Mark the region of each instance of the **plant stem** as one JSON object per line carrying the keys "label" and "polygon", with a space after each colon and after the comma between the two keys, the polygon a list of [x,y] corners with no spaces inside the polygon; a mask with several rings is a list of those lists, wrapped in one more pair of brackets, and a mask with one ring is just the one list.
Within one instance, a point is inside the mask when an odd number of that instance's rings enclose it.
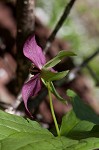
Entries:
{"label": "plant stem", "polygon": [[58,136],[60,136],[60,132],[56,118],[53,106],[51,93],[50,89],[50,85],[48,81],[48,91],[50,102],[50,107],[52,115],[54,122],[57,133]]}

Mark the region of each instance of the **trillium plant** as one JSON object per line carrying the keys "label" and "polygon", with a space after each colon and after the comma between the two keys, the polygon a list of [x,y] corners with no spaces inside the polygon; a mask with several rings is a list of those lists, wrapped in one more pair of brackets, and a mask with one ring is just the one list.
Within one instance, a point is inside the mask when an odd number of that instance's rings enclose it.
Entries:
{"label": "trillium plant", "polygon": [[52,82],[52,81],[59,80],[66,76],[68,72],[69,71],[58,72],[53,69],[53,67],[61,61],[64,57],[68,56],[72,56],[75,54],[72,52],[64,51],[60,51],[57,56],[46,63],[46,58],[42,51],[41,47],[38,46],[34,35],[33,37],[29,37],[29,38],[25,43],[23,48],[23,52],[25,56],[26,57],[31,61],[32,65],[32,72],[34,73],[28,82],[23,85],[22,91],[22,95],[26,110],[31,115],[30,111],[28,109],[27,105],[28,99],[32,96],[36,96],[39,92],[41,89],[43,83],[47,88],[48,89],[48,93],[50,101],[50,105],[51,111],[54,121],[56,129],[58,136],[60,135],[60,134],[57,122],[55,115],[53,106],[52,102],[52,98],[51,93],[53,93],[57,98],[65,103],[66,103],[66,99],[65,101],[56,91]]}
{"label": "trillium plant", "polygon": [[0,111],[0,150],[35,150],[57,150],[55,149],[62,150],[92,150],[99,149],[99,115],[95,114],[89,106],[83,103],[79,96],[76,95],[73,91],[69,90],[66,91],[71,100],[71,104],[73,108],[72,110],[68,112],[62,117],[62,121],[59,128],[54,111],[52,98],[52,94],[54,94],[57,98],[59,100],[67,104],[66,100],[59,95],[56,90],[54,86],[53,81],[62,79],[64,77],[68,74],[68,71],[57,72],[57,71],[53,69],[54,66],[60,62],[63,58],[67,56],[71,56],[75,55],[74,53],[65,51],[65,50],[60,51],[56,57],[47,62],[46,61],[45,55],[43,54],[42,49],[38,46],[34,36],[28,39],[25,43],[23,48],[23,52],[26,57],[31,61],[32,65],[32,76],[27,83],[24,84],[22,90],[23,102],[24,100],[25,107],[28,113],[32,116],[29,110],[27,105],[28,101],[31,96],[36,96],[42,88],[42,83],[48,89],[48,93],[50,102],[50,106],[52,115],[55,125],[57,136],[54,136],[53,132],[41,127],[38,122],[28,119],[29,118],[25,119],[23,117],[10,114],[7,113],[1,110]]}

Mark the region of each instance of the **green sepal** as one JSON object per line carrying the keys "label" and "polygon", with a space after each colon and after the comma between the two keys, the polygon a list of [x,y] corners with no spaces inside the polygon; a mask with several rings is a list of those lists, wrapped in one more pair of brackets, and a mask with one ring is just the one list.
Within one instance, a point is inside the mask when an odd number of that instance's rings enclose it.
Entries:
{"label": "green sepal", "polygon": [[[65,104],[67,104],[67,103],[66,99],[62,98],[56,90],[54,86],[53,82],[49,82],[50,84],[50,90],[57,99]],[[44,81],[45,80],[41,78],[44,85],[48,88],[47,85],[48,84]]]}
{"label": "green sepal", "polygon": [[67,75],[68,71],[57,72],[53,72],[49,70],[45,69],[42,69],[41,75],[41,79],[42,78],[46,81],[52,81],[59,80],[63,78]]}
{"label": "green sepal", "polygon": [[76,95],[77,94],[73,91],[69,89],[66,91],[66,92],[69,97],[74,98]]}
{"label": "green sepal", "polygon": [[75,56],[75,54],[73,52],[69,51],[60,51],[57,56],[52,59],[46,63],[43,67],[43,68],[47,68],[48,69],[53,67],[59,63],[64,57],[69,56]]}
{"label": "green sepal", "polygon": [[53,83],[51,81],[50,84],[51,91],[58,100],[66,104],[67,104],[67,103],[66,99],[62,98],[58,93],[55,88]]}

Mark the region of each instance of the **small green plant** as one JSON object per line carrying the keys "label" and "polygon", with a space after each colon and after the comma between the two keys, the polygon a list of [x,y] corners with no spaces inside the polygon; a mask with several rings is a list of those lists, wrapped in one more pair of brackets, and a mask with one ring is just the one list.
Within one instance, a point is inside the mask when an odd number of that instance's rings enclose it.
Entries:
{"label": "small green plant", "polygon": [[48,90],[51,111],[55,125],[57,136],[54,136],[51,132],[46,129],[42,128],[36,121],[32,121],[29,119],[25,119],[21,117],[5,113],[6,112],[0,111],[0,150],[57,150],[89,150],[98,149],[99,147],[99,116],[94,113],[88,106],[84,104],[76,94],[69,90],[67,91],[67,95],[70,97],[72,105],[73,105],[73,109],[65,115],[63,116],[62,121],[62,122],[59,129],[59,127],[55,116],[52,98],[52,94],[54,94],[57,98],[59,100],[67,104],[67,101],[58,94],[54,86],[53,81],[61,79],[67,75],[68,71],[58,72],[53,69],[54,66],[59,63],[62,59],[63,58],[67,56],[71,56],[75,55],[74,53],[70,52],[62,51],[54,58],[48,62],[46,64],[46,60],[44,55],[41,49],[37,44],[35,38],[36,37],[30,37],[26,42],[23,49],[24,53],[25,56],[31,60],[33,64],[33,67],[32,72],[36,75],[33,75],[29,81],[23,85],[22,93],[23,99],[27,112],[31,115],[30,111],[28,109],[27,104],[29,97],[39,94],[40,88],[41,90],[42,83],[45,85]]}

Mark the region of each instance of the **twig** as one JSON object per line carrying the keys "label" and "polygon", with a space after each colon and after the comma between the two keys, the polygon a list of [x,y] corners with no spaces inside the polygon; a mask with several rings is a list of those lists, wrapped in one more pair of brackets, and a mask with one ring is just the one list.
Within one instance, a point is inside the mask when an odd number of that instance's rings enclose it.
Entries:
{"label": "twig", "polygon": [[65,20],[66,21],[67,18],[69,14],[72,7],[73,7],[74,3],[76,0],[71,0],[66,6],[62,15],[56,25],[54,29],[51,34],[47,40],[47,42],[44,49],[44,53],[47,53],[48,49],[51,45],[51,44],[55,38],[55,37],[57,33],[63,24]]}
{"label": "twig", "polygon": [[81,68],[85,66],[95,57],[99,54],[99,47],[95,52],[86,59],[83,61],[83,62],[79,67]]}
{"label": "twig", "polygon": [[[94,53],[87,58],[78,66],[71,70],[69,74],[68,73],[68,77],[67,82],[69,82],[73,80],[74,79],[75,79],[77,72],[81,70],[83,67],[87,67],[89,71],[90,68],[90,72],[92,76],[95,80],[99,82],[98,78],[97,80],[96,78],[97,78],[95,74],[93,73],[91,72],[93,72],[91,68],[89,66],[88,68],[88,63],[97,56],[98,56],[99,52],[99,47]],[[95,75],[92,75],[93,74]]]}
{"label": "twig", "polygon": [[86,67],[88,70],[91,76],[92,76],[96,83],[96,86],[99,86],[99,79],[94,71],[95,70],[91,70],[93,69],[88,65],[86,65]]}

